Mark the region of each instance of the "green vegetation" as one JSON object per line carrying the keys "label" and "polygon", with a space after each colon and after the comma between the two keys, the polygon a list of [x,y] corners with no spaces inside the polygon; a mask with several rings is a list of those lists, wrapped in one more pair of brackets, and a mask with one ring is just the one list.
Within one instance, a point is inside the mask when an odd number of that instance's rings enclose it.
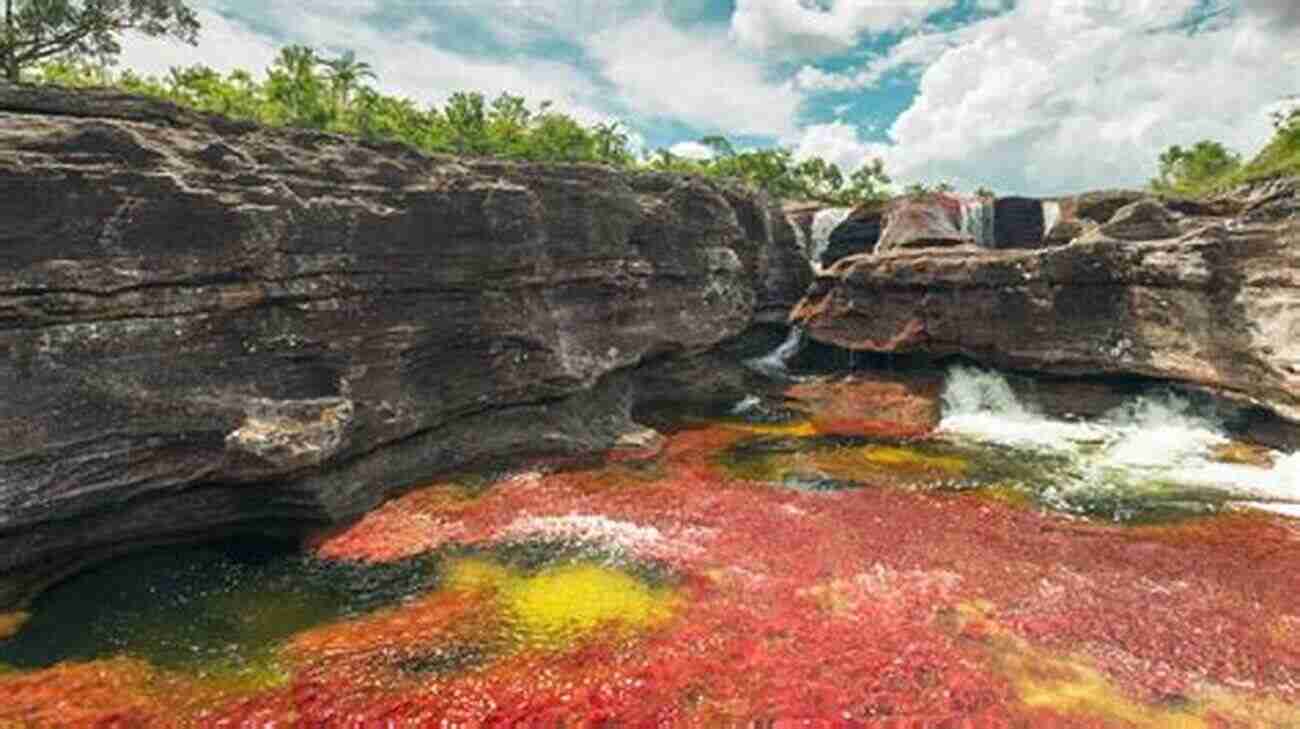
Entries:
{"label": "green vegetation", "polygon": [[0,71],[8,81],[19,82],[23,69],[43,61],[72,54],[82,58],[94,58],[106,63],[112,61],[121,50],[116,36],[127,29],[153,36],[169,36],[193,43],[200,27],[196,14],[181,0],[4,0],[4,13],[0,27]]}
{"label": "green vegetation", "polygon": [[706,160],[689,159],[672,154],[669,150],[658,149],[647,162],[654,169],[718,177],[740,179],[760,187],[781,198],[816,200],[832,204],[846,206],[889,197],[888,186],[891,181],[878,158],[865,164],[846,178],[838,166],[816,157],[796,162],[792,151],[782,148],[737,151],[728,139],[712,135],[699,141],[713,150],[713,158]]}
{"label": "green vegetation", "polygon": [[[1203,140],[1188,148],[1176,145],[1165,150],[1159,157],[1159,176],[1151,181],[1152,188],[1161,192],[1199,197],[1223,192],[1237,185],[1287,175],[1300,175],[1300,104],[1289,109],[1276,112],[1272,115],[1275,132],[1269,143],[1249,162],[1244,162],[1239,154],[1212,140]],[[1288,101],[1300,101],[1294,97]]]}
{"label": "green vegetation", "polygon": [[403,142],[424,152],[497,157],[525,161],[590,162],[734,179],[758,186],[779,198],[806,199],[847,206],[888,196],[889,178],[877,159],[846,176],[837,166],[817,158],[796,160],[791,149],[779,148],[738,151],[727,138],[716,136],[700,140],[716,153],[710,160],[690,160],[661,149],[640,160],[628,131],[618,122],[583,123],[543,102],[533,107],[522,97],[506,93],[490,101],[482,93],[464,92],[452,94],[444,105],[422,108],[411,100],[382,94],[367,83],[376,79],[373,68],[349,52],[337,58],[323,57],[310,47],[292,46],[284,48],[260,80],[243,69],[224,75],[208,67],[173,68],[165,78],[144,77],[129,71],[115,72],[74,55],[39,64],[30,75],[30,80],[68,87],[110,87],[166,100],[189,108],[277,126],[291,126],[359,136],[371,141],[388,140]]}

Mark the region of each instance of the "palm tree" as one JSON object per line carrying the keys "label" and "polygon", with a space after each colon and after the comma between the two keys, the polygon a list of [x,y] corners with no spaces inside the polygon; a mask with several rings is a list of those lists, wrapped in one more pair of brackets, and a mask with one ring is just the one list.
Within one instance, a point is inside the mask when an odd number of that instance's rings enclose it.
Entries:
{"label": "palm tree", "polygon": [[321,60],[320,64],[326,67],[326,75],[331,80],[336,106],[336,111],[340,111],[349,105],[352,91],[357,88],[360,81],[366,78],[373,79],[377,78],[370,63],[357,60],[355,52],[349,49],[338,58]]}

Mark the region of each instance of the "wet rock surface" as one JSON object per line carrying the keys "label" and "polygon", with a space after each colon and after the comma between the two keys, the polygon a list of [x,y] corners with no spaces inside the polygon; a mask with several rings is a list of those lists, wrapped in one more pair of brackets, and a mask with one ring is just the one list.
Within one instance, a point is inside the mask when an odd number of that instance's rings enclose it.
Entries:
{"label": "wet rock surface", "polygon": [[426,157],[407,148],[300,130],[273,130],[185,112],[167,104],[113,94],[62,92],[0,85],[0,369],[0,437],[8,445],[0,465],[0,605],[78,564],[132,548],[232,530],[345,520],[372,508],[390,492],[441,469],[508,456],[602,450],[636,429],[628,417],[641,373],[703,353],[763,320],[781,321],[812,276],[784,215],[760,194],[673,175],[623,172],[596,166],[536,165]]}
{"label": "wet rock surface", "polygon": [[[806,326],[812,339],[856,351],[922,353],[937,356],[960,354],[988,364],[1046,373],[1137,375],[1194,384],[1269,409],[1293,421],[1300,419],[1300,349],[1295,344],[1300,325],[1300,225],[1294,216],[1267,223],[1252,222],[1247,213],[1235,218],[1186,217],[1150,200],[1118,205],[1128,194],[1083,195],[1066,204],[1070,220],[1097,219],[1114,207],[1101,228],[1068,245],[1030,252],[965,249],[898,251],[849,259],[819,278],[791,319]],[[1247,209],[1291,199],[1285,185],[1272,184],[1281,194],[1261,194]],[[1192,229],[1174,239],[1174,222]],[[1140,233],[1166,239],[1132,238]]]}

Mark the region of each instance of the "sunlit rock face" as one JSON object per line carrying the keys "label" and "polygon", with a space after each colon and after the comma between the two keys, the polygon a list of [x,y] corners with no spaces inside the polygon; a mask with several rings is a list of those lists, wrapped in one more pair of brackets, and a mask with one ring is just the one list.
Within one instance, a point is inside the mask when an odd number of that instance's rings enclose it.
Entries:
{"label": "sunlit rock face", "polygon": [[1285,187],[1277,197],[1241,195],[1253,201],[1178,212],[1156,200],[1129,201],[1127,193],[1085,195],[1062,202],[1060,214],[1084,232],[1072,243],[1036,251],[994,251],[975,248],[904,250],[851,258],[818,279],[792,318],[812,339],[858,351],[961,354],[992,364],[1052,373],[1140,375],[1201,385],[1270,409],[1294,421],[1300,418],[1300,353],[1295,332],[1300,331],[1300,224],[1294,216],[1269,223],[1251,222],[1247,212],[1231,219],[1209,215],[1216,209],[1258,210],[1295,203]]}
{"label": "sunlit rock face", "polygon": [[[602,450],[636,429],[626,416],[641,365],[708,350],[761,320],[782,321],[812,277],[786,218],[761,194],[672,175],[623,172],[596,166],[535,165],[425,157],[403,147],[201,117],[161,103],[123,96],[3,87],[0,97],[0,387],[5,396],[0,428],[0,573],[39,582],[84,559],[105,556],[132,544],[188,538],[213,531],[352,517],[376,505],[388,491],[459,463],[536,453]],[[0,581],[0,604],[13,601],[27,582]]]}
{"label": "sunlit rock face", "polygon": [[966,216],[962,198],[944,193],[936,193],[904,197],[894,201],[890,206],[885,218],[885,225],[877,248],[880,253],[911,248],[941,248],[978,245],[978,240],[963,223]]}

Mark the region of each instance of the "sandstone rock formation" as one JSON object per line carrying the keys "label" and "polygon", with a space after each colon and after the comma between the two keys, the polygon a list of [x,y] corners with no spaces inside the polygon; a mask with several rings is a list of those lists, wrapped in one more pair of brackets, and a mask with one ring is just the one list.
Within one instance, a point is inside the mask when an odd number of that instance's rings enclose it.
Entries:
{"label": "sandstone rock formation", "polygon": [[885,215],[885,226],[876,250],[884,252],[908,248],[926,248],[974,245],[974,239],[962,230],[962,203],[954,196],[942,193],[921,195],[911,195],[899,198],[891,202]]}
{"label": "sandstone rock formation", "polygon": [[1144,199],[1126,206],[1117,211],[1107,223],[1100,227],[1100,233],[1106,237],[1123,240],[1159,240],[1178,237],[1181,232],[1175,221],[1174,216],[1158,201],[1151,199]]}
{"label": "sandstone rock formation", "polygon": [[[1143,202],[1120,204],[1111,196],[1104,206],[1097,195],[1078,205],[1077,215],[1104,215],[1103,207],[1114,208],[1100,229],[1066,246],[1036,251],[965,249],[905,250],[847,259],[818,280],[792,317],[816,340],[854,350],[884,352],[921,352],[939,356],[961,354],[991,365],[1049,373],[1139,375],[1201,385],[1269,408],[1292,421],[1300,421],[1300,217],[1296,217],[1298,185],[1274,184],[1281,193],[1260,196],[1245,209],[1291,208],[1289,217],[1267,216],[1275,222],[1253,222],[1249,212],[1236,219],[1188,219],[1199,227],[1179,237],[1160,240],[1122,240],[1105,233],[1130,231],[1139,211],[1169,223],[1175,214]],[[1162,237],[1171,230],[1147,226]]]}
{"label": "sandstone rock formation", "polygon": [[275,130],[189,113],[163,103],[105,93],[70,93],[0,85],[0,438],[7,446],[0,458],[0,605],[11,604],[58,573],[125,549],[237,530],[347,519],[374,506],[390,492],[450,468],[531,454],[576,453],[609,447],[637,428],[628,419],[641,374],[736,338],[758,321],[783,321],[812,277],[784,216],[760,194],[680,176],[584,166],[536,165],[426,157],[399,145],[371,144],[318,132]]}
{"label": "sandstone rock formation", "polygon": [[827,248],[821,258],[821,266],[828,268],[837,261],[851,255],[874,252],[883,234],[887,207],[885,203],[872,202],[864,204],[855,209],[844,222],[832,231]]}

